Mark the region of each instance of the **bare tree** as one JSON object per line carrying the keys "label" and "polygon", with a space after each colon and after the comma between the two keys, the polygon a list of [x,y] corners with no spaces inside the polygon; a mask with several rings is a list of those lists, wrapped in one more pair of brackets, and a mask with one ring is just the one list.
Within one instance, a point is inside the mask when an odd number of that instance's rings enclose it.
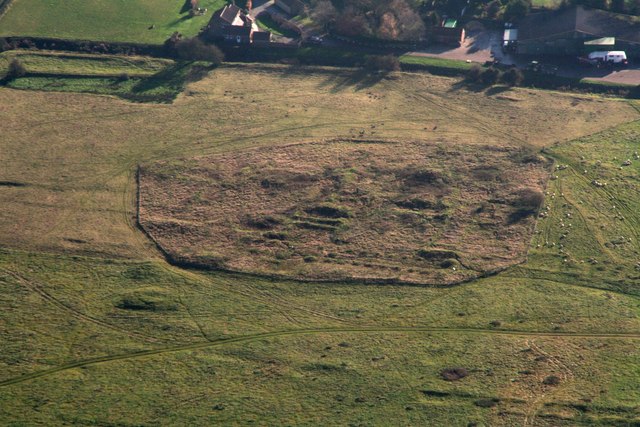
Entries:
{"label": "bare tree", "polygon": [[314,20],[322,25],[325,25],[331,21],[335,20],[338,15],[337,10],[329,0],[319,0],[313,9],[312,14]]}
{"label": "bare tree", "polygon": [[394,12],[400,27],[400,32],[398,38],[402,40],[416,40],[422,38],[425,32],[425,26],[423,21],[417,12],[410,7],[405,0],[393,0],[390,5],[390,7]]}

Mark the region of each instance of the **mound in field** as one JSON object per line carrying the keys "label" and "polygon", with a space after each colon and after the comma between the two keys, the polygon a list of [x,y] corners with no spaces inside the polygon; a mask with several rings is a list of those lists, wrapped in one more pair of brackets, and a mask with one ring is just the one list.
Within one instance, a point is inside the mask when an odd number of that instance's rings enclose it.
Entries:
{"label": "mound in field", "polygon": [[445,284],[459,282],[510,266],[524,260],[550,165],[546,159],[518,148],[413,142],[368,142],[332,141],[255,149],[176,162],[160,162],[140,168],[140,224],[175,262],[221,269],[310,280],[337,280],[390,281],[421,284]]}

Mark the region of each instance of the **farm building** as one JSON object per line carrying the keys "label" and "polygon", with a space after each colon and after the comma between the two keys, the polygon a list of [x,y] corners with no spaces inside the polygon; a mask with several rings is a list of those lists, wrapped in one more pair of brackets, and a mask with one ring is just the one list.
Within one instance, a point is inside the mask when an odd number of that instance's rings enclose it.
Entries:
{"label": "farm building", "polygon": [[605,45],[607,49],[623,50],[634,56],[640,56],[640,18],[627,15],[613,13],[601,10],[589,9],[579,6],[576,6],[556,11],[532,14],[528,16],[520,23],[519,28],[517,53],[525,54],[579,55]]}
{"label": "farm building", "polygon": [[222,39],[228,42],[240,44],[246,44],[251,43],[253,34],[255,27],[253,18],[243,12],[240,8],[233,4],[229,4],[214,13],[207,27],[206,31],[208,36],[213,39]]}
{"label": "farm building", "polygon": [[434,42],[448,45],[459,46],[464,42],[465,36],[465,29],[459,26],[457,20],[453,19],[444,19],[440,27],[432,27],[427,30],[428,35]]}
{"label": "farm building", "polygon": [[304,3],[300,0],[275,0],[275,5],[277,6],[286,13],[292,16],[298,15],[304,11]]}
{"label": "farm building", "polygon": [[269,43],[271,42],[272,34],[270,31],[254,31],[252,35],[252,42],[256,44],[264,44]]}

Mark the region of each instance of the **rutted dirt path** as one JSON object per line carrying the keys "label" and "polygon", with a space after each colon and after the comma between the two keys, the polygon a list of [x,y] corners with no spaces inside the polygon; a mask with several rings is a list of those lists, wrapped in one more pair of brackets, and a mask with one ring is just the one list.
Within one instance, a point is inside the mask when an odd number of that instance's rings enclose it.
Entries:
{"label": "rutted dirt path", "polygon": [[154,337],[120,328],[107,322],[81,312],[56,298],[47,292],[42,284],[26,278],[10,270],[0,267],[0,272],[9,276],[28,289],[40,295],[43,299],[74,317],[78,319],[92,323],[102,327],[110,329],[136,339],[140,339],[148,342],[157,343],[169,342],[169,340]]}
{"label": "rutted dirt path", "polygon": [[60,372],[81,367],[114,361],[135,359],[150,356],[202,349],[220,347],[225,345],[279,337],[321,334],[371,333],[454,333],[467,334],[535,337],[550,338],[554,337],[579,338],[626,339],[640,339],[640,333],[576,333],[542,332],[464,328],[426,327],[349,327],[345,328],[328,328],[285,330],[227,338],[190,344],[166,347],[161,349],[147,350],[129,353],[99,357],[75,362],[17,377],[0,382],[0,387],[4,387],[51,375]]}

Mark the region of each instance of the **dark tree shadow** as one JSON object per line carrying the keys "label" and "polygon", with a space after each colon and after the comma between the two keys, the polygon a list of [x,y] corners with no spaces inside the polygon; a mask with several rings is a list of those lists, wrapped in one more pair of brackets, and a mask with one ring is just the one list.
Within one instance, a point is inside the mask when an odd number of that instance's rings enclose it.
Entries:
{"label": "dark tree shadow", "polygon": [[348,89],[354,89],[357,91],[367,89],[377,84],[381,81],[389,77],[389,73],[383,72],[375,72],[364,70],[354,70],[354,71],[343,73],[330,75],[320,84],[320,88],[327,89],[332,93],[338,93]]}
{"label": "dark tree shadow", "polygon": [[506,92],[510,91],[512,87],[500,85],[498,86],[492,86],[488,88],[485,92],[485,95],[489,96],[496,95]]}
{"label": "dark tree shadow", "polygon": [[179,13],[182,14],[190,11],[191,9],[191,1],[189,0],[185,0],[185,1]]}
{"label": "dark tree shadow", "polygon": [[168,26],[173,26],[178,24],[191,18],[191,16],[187,14],[188,15],[184,15],[179,18],[175,19],[175,20],[168,24]]}
{"label": "dark tree shadow", "polygon": [[159,88],[181,88],[184,84],[188,70],[191,65],[191,62],[178,62],[173,65],[167,67],[155,74],[147,78],[143,79],[133,86],[132,91],[134,93],[139,93],[152,91]]}

